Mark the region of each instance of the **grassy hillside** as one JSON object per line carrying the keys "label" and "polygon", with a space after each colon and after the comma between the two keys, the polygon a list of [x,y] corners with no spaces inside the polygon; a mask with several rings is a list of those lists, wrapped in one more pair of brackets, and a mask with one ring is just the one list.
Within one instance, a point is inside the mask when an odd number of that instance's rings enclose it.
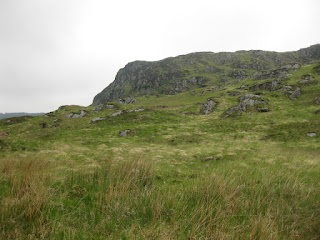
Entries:
{"label": "grassy hillside", "polygon": [[201,52],[167,58],[162,60],[153,62],[141,61],[137,61],[129,63],[123,68],[119,70],[113,82],[100,93],[96,95],[93,101],[93,105],[97,105],[104,102],[113,101],[126,97],[136,97],[157,95],[162,94],[173,95],[192,90],[196,88],[208,86],[223,86],[227,84],[232,84],[249,77],[257,71],[273,69],[284,65],[293,63],[308,64],[316,62],[320,60],[320,43],[298,51],[281,53],[257,50],[245,51],[215,53],[211,52]]}
{"label": "grassy hillside", "polygon": [[[280,84],[300,86],[302,95],[293,101],[282,92],[282,87],[275,91],[251,92],[247,89],[237,89],[243,85],[252,85],[270,80],[245,79],[234,85],[226,85],[216,91],[210,86],[178,94],[140,97],[135,104],[116,104],[99,112],[95,112],[95,107],[65,106],[45,116],[0,120],[0,235],[2,239],[211,239],[320,239],[320,114],[315,114],[320,108],[315,102],[320,93],[320,75],[313,70],[317,65],[307,65],[290,74],[288,79]],[[236,116],[225,118],[227,109],[239,103],[238,97],[247,93],[257,93],[268,101],[269,112],[259,112],[253,109]],[[200,107],[209,97],[218,103],[216,108],[210,115],[201,115]],[[84,109],[87,115],[77,118],[66,118],[69,113],[78,113]],[[145,109],[137,112],[127,112],[115,117],[109,116],[120,110],[132,110]],[[315,78],[306,83],[299,83],[305,74],[312,74]],[[129,136],[119,137],[120,130],[130,130]],[[88,123],[99,116],[107,118],[93,123]],[[241,92],[240,96],[230,96],[231,91]],[[307,133],[316,133],[316,137],[309,137]]]}

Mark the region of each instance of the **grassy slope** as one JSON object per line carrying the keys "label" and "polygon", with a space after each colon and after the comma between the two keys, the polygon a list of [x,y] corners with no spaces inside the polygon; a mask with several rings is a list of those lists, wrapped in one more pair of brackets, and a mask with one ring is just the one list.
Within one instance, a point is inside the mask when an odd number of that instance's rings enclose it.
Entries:
{"label": "grassy slope", "polygon": [[[221,118],[226,109],[237,104],[237,97],[228,96],[227,92],[233,90],[236,86],[225,86],[225,90],[213,92],[198,88],[194,94],[189,92],[170,96],[140,98],[138,103],[118,107],[132,109],[142,106],[147,110],[137,113],[130,113],[93,124],[88,124],[94,117],[107,116],[116,111],[111,109],[95,114],[91,108],[72,106],[57,111],[53,117],[33,117],[12,125],[6,125],[4,119],[0,123],[0,132],[8,132],[9,136],[0,139],[0,236],[4,239],[48,238],[53,239],[210,239],[314,239],[320,238],[320,180],[319,116],[313,113],[320,108],[312,103],[320,91],[320,84],[301,86],[303,95],[293,102],[279,91],[265,93],[263,97],[269,100],[270,113],[245,113],[240,117],[225,119]],[[204,116],[199,114],[200,105],[207,97],[214,97],[219,103],[217,108],[212,114]],[[297,84],[303,74],[312,72],[313,66],[305,66],[289,78],[288,84]],[[90,110],[89,115],[79,119],[66,119],[66,115],[80,109]],[[118,131],[131,128],[132,132],[128,137],[119,137]],[[316,132],[318,137],[307,137],[307,132]],[[59,126],[55,126],[54,119],[61,119]],[[43,122],[48,124],[47,128],[40,127]],[[238,84],[252,83],[250,79]],[[202,161],[210,156],[214,160]],[[320,80],[317,74],[316,81]]]}

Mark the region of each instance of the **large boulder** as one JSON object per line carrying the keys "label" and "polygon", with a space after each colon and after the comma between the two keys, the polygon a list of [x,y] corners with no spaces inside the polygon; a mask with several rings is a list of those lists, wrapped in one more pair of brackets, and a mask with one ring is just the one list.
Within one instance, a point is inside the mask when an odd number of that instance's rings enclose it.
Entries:
{"label": "large boulder", "polygon": [[206,102],[202,104],[200,111],[201,113],[206,115],[211,113],[213,111],[217,104],[217,102],[216,102],[211,99],[207,99],[207,101]]}
{"label": "large boulder", "polygon": [[65,116],[68,118],[79,118],[84,117],[87,113],[88,112],[84,110],[80,110],[79,113],[70,113],[67,115]]}
{"label": "large boulder", "polygon": [[255,107],[257,111],[262,112],[267,112],[268,110],[267,105],[267,101],[260,96],[258,95],[251,94],[247,94],[242,96],[239,98],[239,104],[233,107],[229,108],[226,112],[226,117],[231,116],[235,114],[240,114],[249,110],[250,108]]}
{"label": "large boulder", "polygon": [[286,85],[284,86],[283,87],[282,92],[288,96],[291,100],[294,100],[298,98],[301,94],[301,89],[298,87]]}

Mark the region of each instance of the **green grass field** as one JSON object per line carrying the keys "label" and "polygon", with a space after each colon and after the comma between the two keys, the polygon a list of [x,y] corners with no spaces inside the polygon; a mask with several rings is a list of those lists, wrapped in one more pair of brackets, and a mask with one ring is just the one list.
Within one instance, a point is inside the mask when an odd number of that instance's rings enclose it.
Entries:
{"label": "green grass field", "polygon": [[[0,138],[0,239],[7,239],[304,239],[320,239],[320,114],[314,114],[320,107],[314,104],[315,97],[320,96],[320,76],[312,73],[315,65],[308,65],[293,73],[285,84],[301,86],[302,96],[292,101],[279,90],[272,92],[262,92],[263,98],[268,99],[269,112],[261,113],[254,111],[243,113],[239,117],[223,118],[225,111],[238,103],[238,98],[226,94],[242,84],[253,84],[252,80],[241,81],[238,86],[226,85],[224,89],[214,92],[202,89],[170,96],[152,96],[138,98],[139,102],[129,105],[116,105],[115,109],[108,109],[96,114],[93,107],[67,106],[46,117],[13,118],[9,124],[6,119],[0,121],[0,132],[9,134]],[[200,115],[201,104],[210,96],[218,102],[216,110],[208,115]],[[145,111],[127,113],[95,123],[88,124],[95,117],[106,117],[120,109],[137,109],[142,106]],[[298,85],[302,75],[310,73],[316,77],[310,84]],[[86,117],[75,119],[66,118],[67,113],[88,110]],[[119,131],[127,129],[132,130],[127,137],[119,137]],[[309,132],[315,132],[317,137],[307,137]],[[243,93],[248,91],[238,90]]]}

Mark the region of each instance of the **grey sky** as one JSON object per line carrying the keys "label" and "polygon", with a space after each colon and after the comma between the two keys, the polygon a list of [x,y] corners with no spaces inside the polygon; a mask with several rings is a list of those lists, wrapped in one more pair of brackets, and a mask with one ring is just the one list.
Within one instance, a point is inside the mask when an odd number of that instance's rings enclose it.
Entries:
{"label": "grey sky", "polygon": [[159,1],[135,0],[119,0],[115,1],[97,0],[0,0],[0,112],[45,112],[57,109],[61,105],[71,104],[86,105],[91,104],[93,97],[114,80],[117,71],[130,61],[139,60],[158,60],[168,57],[198,51],[211,51],[215,52],[257,49],[279,51],[291,51],[320,42],[320,33],[319,29],[320,17],[318,13],[320,6],[320,0],[226,0],[222,1],[208,0],[189,1],[185,0],[165,0]]}

